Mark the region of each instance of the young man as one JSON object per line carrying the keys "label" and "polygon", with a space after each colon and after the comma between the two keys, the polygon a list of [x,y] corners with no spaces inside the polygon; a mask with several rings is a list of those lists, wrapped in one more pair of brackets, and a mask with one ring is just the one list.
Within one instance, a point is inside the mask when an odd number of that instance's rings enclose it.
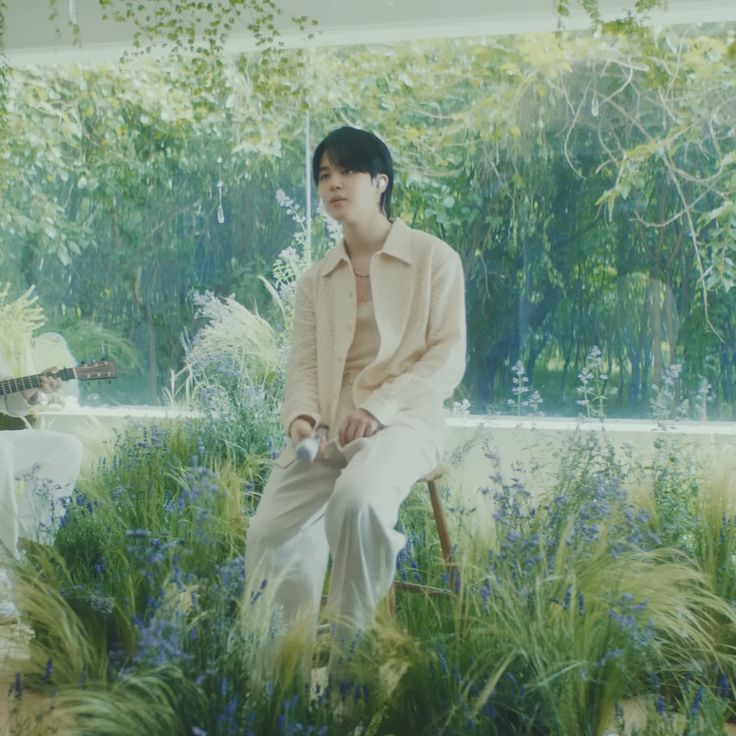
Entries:
{"label": "young man", "polygon": [[[404,537],[395,527],[400,506],[414,483],[440,461],[445,422],[443,405],[462,378],[465,369],[466,331],[463,272],[459,255],[443,241],[390,217],[394,173],[391,155],[385,144],[370,132],[347,127],[331,132],[313,153],[313,175],[326,211],[342,225],[344,238],[299,279],[282,417],[292,443],[276,462],[246,539],[246,572],[251,591],[268,590],[286,630],[299,619],[316,618],[328,561],[332,557],[328,612],[350,639],[371,623],[378,603],[389,591]],[[297,459],[297,445],[316,436],[322,437],[319,453],[312,463]]]}

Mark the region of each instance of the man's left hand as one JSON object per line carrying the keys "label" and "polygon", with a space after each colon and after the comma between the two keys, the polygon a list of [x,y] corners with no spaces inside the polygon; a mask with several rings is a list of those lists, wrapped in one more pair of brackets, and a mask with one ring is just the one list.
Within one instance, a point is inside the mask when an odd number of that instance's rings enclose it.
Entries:
{"label": "man's left hand", "polygon": [[43,393],[49,394],[58,391],[62,384],[62,380],[52,375],[57,372],[59,368],[51,367],[43,372],[40,376],[39,384],[40,382],[39,390]]}
{"label": "man's left hand", "polygon": [[23,393],[27,401],[32,404],[37,402],[39,397],[39,393],[50,394],[58,391],[62,384],[62,380],[56,377],[52,374],[58,371],[57,367],[52,367],[40,374],[38,389],[24,391]]}
{"label": "man's left hand", "polygon": [[356,409],[346,417],[338,431],[338,439],[341,445],[346,445],[356,439],[364,437],[369,437],[373,435],[383,427],[380,423],[370,412],[363,409]]}

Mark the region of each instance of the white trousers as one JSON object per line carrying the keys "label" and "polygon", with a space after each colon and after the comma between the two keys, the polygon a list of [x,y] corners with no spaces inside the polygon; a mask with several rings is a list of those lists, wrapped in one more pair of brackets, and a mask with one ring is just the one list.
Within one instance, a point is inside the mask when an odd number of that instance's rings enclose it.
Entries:
{"label": "white trousers", "polygon": [[[0,431],[0,553],[16,556],[19,531],[30,537],[36,537],[40,528],[52,521],[59,499],[70,495],[78,476],[83,456],[83,445],[75,436],[58,432],[34,430]],[[24,481],[24,494],[18,499],[16,485],[18,480]]]}
{"label": "white trousers", "polygon": [[358,631],[371,623],[380,600],[388,593],[394,577],[397,555],[406,542],[404,536],[395,529],[400,505],[416,481],[435,467],[438,460],[437,446],[414,428],[397,425],[382,429],[372,437],[358,439],[341,448],[333,439],[321,458],[313,463],[297,460],[292,449],[287,450],[275,464],[256,513],[249,525],[246,542],[246,577],[251,598],[261,589],[269,588],[269,596],[282,614],[286,627],[298,617],[317,616],[328,562],[328,554],[332,556],[327,612],[332,620]]}

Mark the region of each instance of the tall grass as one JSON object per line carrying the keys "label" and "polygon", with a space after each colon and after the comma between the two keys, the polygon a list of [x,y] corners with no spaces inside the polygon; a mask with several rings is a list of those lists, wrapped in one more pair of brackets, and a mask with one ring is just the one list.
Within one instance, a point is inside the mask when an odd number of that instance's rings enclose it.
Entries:
{"label": "tall grass", "polygon": [[[620,701],[648,692],[672,709],[681,709],[687,698],[682,683],[687,677],[710,694],[723,722],[723,681],[734,676],[733,650],[723,638],[735,623],[733,606],[716,591],[685,550],[662,546],[652,514],[632,502],[624,486],[627,473],[602,441],[580,435],[566,451],[558,484],[540,499],[516,480],[504,481],[496,458],[489,452],[490,485],[481,491],[479,501],[493,504],[496,530],[488,548],[473,550],[463,571],[464,594],[453,602],[401,600],[400,620],[421,642],[404,675],[402,709],[393,714],[396,732],[430,715],[421,733],[441,732],[448,727],[482,733],[602,734],[612,725]],[[668,672],[670,690],[665,692],[662,672]],[[426,567],[404,563],[404,572]]]}
{"label": "tall grass", "polygon": [[[278,441],[274,406],[236,371],[229,375],[218,361],[198,373],[199,389],[217,385],[227,400],[228,411],[179,424],[133,428],[119,438],[110,460],[101,463],[68,503],[52,544],[30,543],[18,564],[19,602],[35,634],[32,646],[36,682],[63,714],[54,727],[59,734],[207,734],[373,734],[465,734],[598,736],[625,725],[620,703],[636,697],[647,706],[642,734],[716,733],[730,713],[735,672],[735,512],[728,484],[707,484],[700,468],[662,441],[655,463],[635,471],[614,452],[603,434],[580,433],[561,451],[556,481],[537,486],[536,474],[504,476],[496,452],[487,445],[488,480],[468,504],[447,503],[454,526],[463,588],[440,597],[400,593],[396,618],[384,613],[350,652],[343,672],[326,683],[310,683],[310,669],[324,661],[330,639],[317,640],[308,621],[278,642],[278,620],[269,601],[274,585],[247,592],[243,559],[248,523]],[[398,576],[442,588],[449,584],[425,495],[416,493],[404,505],[400,519],[408,543],[399,558]],[[489,530],[468,532],[477,513],[494,520]]]}
{"label": "tall grass", "polygon": [[[120,439],[113,460],[100,465],[84,489],[72,499],[52,545],[30,544],[20,565],[25,616],[35,631],[34,667],[64,714],[58,733],[95,734],[417,734],[603,734],[615,723],[620,702],[644,695],[650,711],[648,733],[674,733],[675,726],[710,728],[726,719],[734,674],[733,513],[726,491],[703,493],[702,514],[681,546],[662,544],[654,484],[647,504],[636,503],[626,489],[627,473],[606,446],[583,435],[568,448],[557,483],[541,495],[516,479],[506,480],[489,450],[489,483],[478,492],[477,505],[491,505],[496,523],[486,540],[457,537],[463,584],[460,593],[439,597],[400,593],[396,618],[382,615],[354,652],[346,676],[311,690],[308,680],[313,638],[309,629],[294,632],[280,650],[273,645],[274,625],[266,590],[246,597],[242,553],[268,447],[237,465],[218,451],[217,436],[206,422],[134,430]],[[441,586],[448,583],[423,494],[414,494],[402,511],[402,525],[409,541],[397,574]],[[694,479],[682,474],[686,496]]]}

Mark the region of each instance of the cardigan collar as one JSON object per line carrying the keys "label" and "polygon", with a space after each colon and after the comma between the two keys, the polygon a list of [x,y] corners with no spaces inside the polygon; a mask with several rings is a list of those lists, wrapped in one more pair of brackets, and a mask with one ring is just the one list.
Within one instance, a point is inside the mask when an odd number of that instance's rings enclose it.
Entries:
{"label": "cardigan collar", "polygon": [[[393,223],[384,244],[379,253],[391,256],[408,264],[413,263],[411,243],[411,228],[398,217]],[[329,276],[342,261],[350,265],[350,261],[343,238],[327,253],[323,259],[321,271],[321,276]]]}

